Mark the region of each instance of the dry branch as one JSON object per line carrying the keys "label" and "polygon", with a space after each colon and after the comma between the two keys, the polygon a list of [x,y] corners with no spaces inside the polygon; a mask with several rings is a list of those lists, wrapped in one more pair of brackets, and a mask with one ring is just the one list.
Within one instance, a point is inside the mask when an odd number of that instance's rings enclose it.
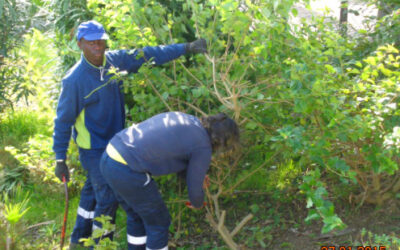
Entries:
{"label": "dry branch", "polygon": [[242,220],[234,229],[230,234],[232,238],[233,237],[242,229],[242,228],[245,224],[253,218],[253,214],[249,213],[251,214],[249,214],[245,217]]}

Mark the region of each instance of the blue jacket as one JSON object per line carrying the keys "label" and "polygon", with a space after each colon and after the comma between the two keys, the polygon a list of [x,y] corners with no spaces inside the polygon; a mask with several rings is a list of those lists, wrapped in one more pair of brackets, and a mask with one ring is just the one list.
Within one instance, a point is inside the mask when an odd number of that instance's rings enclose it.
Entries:
{"label": "blue jacket", "polygon": [[66,154],[71,136],[71,131],[75,141],[80,148],[87,149],[104,149],[112,137],[118,132],[124,128],[125,118],[124,101],[121,86],[122,82],[118,82],[114,79],[110,79],[113,75],[108,73],[111,67],[115,68],[119,71],[126,71],[129,73],[136,73],[143,63],[147,60],[152,59],[155,64],[159,65],[177,58],[185,53],[185,44],[173,44],[173,45],[150,47],[146,47],[140,50],[144,52],[144,59],[139,52],[139,50],[127,50],[109,51],[105,53],[104,67],[97,67],[89,63],[82,54],[81,60],[72,67],[62,81],[62,89],[57,108],[57,115],[54,122],[53,149],[56,155],[56,159],[66,159]]}
{"label": "blue jacket", "polygon": [[196,117],[179,112],[167,112],[152,117],[140,123],[125,129],[118,133],[111,139],[110,143],[122,157],[132,170],[140,172],[148,172],[155,176],[165,175],[180,172],[186,170],[186,179],[190,202],[196,207],[202,207],[204,196],[202,185],[210,164],[212,153],[212,149],[210,139],[207,132]]}

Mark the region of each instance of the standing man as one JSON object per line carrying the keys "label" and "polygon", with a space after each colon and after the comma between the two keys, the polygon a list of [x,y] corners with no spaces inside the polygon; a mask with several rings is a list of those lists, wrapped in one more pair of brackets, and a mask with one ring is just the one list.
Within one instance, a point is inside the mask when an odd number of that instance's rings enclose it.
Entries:
{"label": "standing man", "polygon": [[[66,162],[66,154],[72,133],[73,138],[78,146],[81,165],[87,172],[87,178],[81,193],[76,222],[71,237],[71,249],[78,245],[80,239],[90,237],[93,229],[101,227],[101,223],[92,220],[102,214],[111,216],[114,224],[116,211],[118,205],[113,193],[109,188],[99,170],[100,159],[110,139],[118,132],[124,128],[125,119],[124,100],[121,91],[122,82],[112,79],[113,74],[108,74],[109,69],[113,67],[120,71],[127,71],[131,73],[137,73],[142,64],[151,59],[157,65],[171,61],[187,53],[205,53],[207,49],[205,39],[200,39],[190,43],[175,44],[164,46],[146,47],[141,50],[129,50],[106,51],[106,41],[109,37],[100,23],[92,20],[80,24],[77,31],[77,43],[82,52],[81,58],[67,73],[62,82],[62,89],[57,108],[57,115],[54,122],[53,147],[56,157],[55,175],[61,180],[64,175],[69,182],[69,172]],[[112,238],[112,232],[103,236]]]}

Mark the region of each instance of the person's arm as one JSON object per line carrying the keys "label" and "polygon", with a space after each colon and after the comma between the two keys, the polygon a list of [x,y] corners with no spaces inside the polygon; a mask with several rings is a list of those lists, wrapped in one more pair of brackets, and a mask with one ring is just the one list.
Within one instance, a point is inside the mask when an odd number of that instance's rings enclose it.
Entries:
{"label": "person's arm", "polygon": [[77,116],[78,110],[78,91],[75,84],[69,84],[63,81],[62,83],[63,85],[58,104],[56,113],[56,117],[54,121],[53,146],[53,151],[55,152],[56,160],[55,174],[62,182],[64,176],[67,182],[69,180],[69,170],[66,164],[66,153],[68,149],[69,143],[71,137],[72,127],[75,122]]}
{"label": "person's arm", "polygon": [[151,61],[156,65],[160,65],[175,59],[186,53],[185,50],[185,44],[172,44],[174,45],[160,46],[150,47],[146,47],[142,49],[123,50],[115,51],[110,51],[109,53],[112,65],[118,68],[119,71],[127,71],[131,73],[137,73],[140,67],[147,61]]}
{"label": "person's arm", "polygon": [[71,137],[72,127],[74,124],[77,116],[78,110],[78,91],[75,84],[70,84],[63,81],[63,85],[61,93],[59,99],[56,113],[56,117],[54,121],[53,146],[53,151],[55,152],[56,160],[66,160],[66,153],[68,149],[69,143]]}
{"label": "person's arm", "polygon": [[114,55],[118,54],[119,59],[114,61],[112,65],[116,65],[121,71],[127,70],[125,71],[136,73],[138,70],[145,62],[150,61],[156,65],[160,65],[173,60],[185,54],[190,53],[203,53],[207,52],[207,47],[205,39],[200,39],[190,43],[171,44],[171,45],[152,46],[154,47],[149,46],[142,49],[127,50],[123,50],[110,52],[110,55],[114,54]]}
{"label": "person's arm", "polygon": [[211,161],[211,149],[207,148],[204,148],[192,154],[187,170],[187,183],[189,199],[192,206],[196,208],[199,208],[203,206],[204,196],[203,185],[205,177]]}

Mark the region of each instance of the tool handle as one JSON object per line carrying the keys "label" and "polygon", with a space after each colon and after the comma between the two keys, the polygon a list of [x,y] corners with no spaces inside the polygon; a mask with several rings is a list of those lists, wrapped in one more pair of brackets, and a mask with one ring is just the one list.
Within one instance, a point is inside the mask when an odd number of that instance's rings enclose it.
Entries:
{"label": "tool handle", "polygon": [[61,236],[60,249],[62,250],[63,248],[65,236],[66,226],[67,222],[68,210],[69,199],[68,198],[68,187],[65,175],[63,173],[62,178],[64,184],[65,194],[65,208],[64,215],[63,224],[61,232]]}

